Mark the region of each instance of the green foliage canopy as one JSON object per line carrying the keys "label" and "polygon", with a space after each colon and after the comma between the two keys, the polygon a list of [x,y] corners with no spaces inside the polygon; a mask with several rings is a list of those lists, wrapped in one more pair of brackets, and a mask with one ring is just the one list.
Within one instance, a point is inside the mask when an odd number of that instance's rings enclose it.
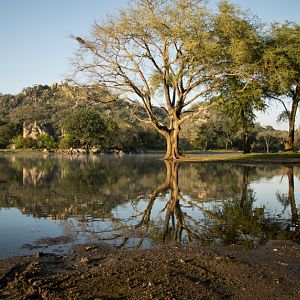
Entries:
{"label": "green foliage canopy", "polygon": [[105,147],[106,145],[106,133],[110,129],[112,125],[108,126],[103,119],[100,114],[93,110],[89,109],[78,109],[73,111],[70,115],[66,117],[63,123],[63,128],[68,135],[74,140],[78,140],[80,145],[89,148],[92,146]]}
{"label": "green foliage canopy", "polygon": [[300,75],[300,25],[293,23],[287,22],[281,25],[276,23],[274,23],[267,39],[266,49],[263,56],[265,76],[267,74],[267,96],[284,96],[293,97],[294,94],[298,92],[298,97],[300,97],[299,91]]}
{"label": "green foliage canopy", "polygon": [[[285,146],[285,151],[294,151],[294,145],[295,125],[296,115],[300,99],[300,26],[297,24],[287,22],[281,25],[277,24],[273,24],[271,31],[266,42],[266,48],[263,57],[265,81],[265,96],[280,101],[284,108],[284,112],[280,114],[279,119],[288,119],[289,125],[289,131]],[[287,100],[291,100],[290,108],[288,108]]]}

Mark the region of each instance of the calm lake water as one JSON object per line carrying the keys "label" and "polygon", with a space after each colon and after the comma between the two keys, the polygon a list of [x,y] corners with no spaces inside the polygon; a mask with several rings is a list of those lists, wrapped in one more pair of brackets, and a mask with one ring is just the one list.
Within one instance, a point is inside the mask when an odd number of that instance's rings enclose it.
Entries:
{"label": "calm lake water", "polygon": [[178,164],[166,163],[153,156],[125,156],[121,158],[110,156],[73,157],[49,155],[0,154],[0,257],[35,253],[39,251],[62,253],[75,243],[103,241],[121,248],[150,247],[165,243],[240,244],[246,247],[256,247],[270,239],[289,239],[300,242],[299,221],[298,217],[300,209],[299,193],[300,189],[300,167],[279,165],[244,165],[219,163],[203,164]]}

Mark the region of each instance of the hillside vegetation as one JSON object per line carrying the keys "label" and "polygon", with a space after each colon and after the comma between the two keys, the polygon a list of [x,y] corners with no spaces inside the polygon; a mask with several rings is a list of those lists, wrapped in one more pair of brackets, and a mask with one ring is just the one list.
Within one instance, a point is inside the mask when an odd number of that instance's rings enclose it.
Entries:
{"label": "hillside vegetation", "polygon": [[[66,84],[52,84],[51,86],[41,85],[25,88],[19,93],[15,95],[0,95],[0,147],[5,148],[12,144],[19,148],[45,148],[49,149],[64,148],[86,148],[95,147],[105,150],[117,149],[127,151],[163,150],[165,146],[162,137],[148,124],[141,123],[138,117],[144,118],[144,111],[133,106],[128,102],[117,99],[104,88],[97,86],[87,86],[79,87]],[[243,145],[242,132],[233,119],[222,110],[214,108],[210,110],[206,121],[195,119],[182,128],[180,144],[182,150],[203,150],[226,149],[242,150]],[[276,130],[270,126],[264,127],[253,123],[250,133],[252,150],[260,152],[283,150],[283,142],[288,133]],[[33,139],[23,136],[23,127],[35,123],[46,125],[51,129]],[[163,109],[156,108],[162,122],[166,122]]]}

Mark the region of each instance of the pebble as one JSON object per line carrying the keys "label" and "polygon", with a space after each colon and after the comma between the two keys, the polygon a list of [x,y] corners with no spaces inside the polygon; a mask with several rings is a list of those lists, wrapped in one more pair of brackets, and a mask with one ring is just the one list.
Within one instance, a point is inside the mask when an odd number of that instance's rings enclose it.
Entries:
{"label": "pebble", "polygon": [[44,256],[44,253],[42,252],[36,252],[36,257],[40,257]]}
{"label": "pebble", "polygon": [[96,249],[96,247],[94,246],[88,246],[84,249],[87,251]]}
{"label": "pebble", "polygon": [[277,263],[284,266],[288,266],[288,264],[287,263],[279,262]]}
{"label": "pebble", "polygon": [[90,261],[89,257],[84,256],[84,258],[83,256],[80,260],[81,263],[89,263]]}

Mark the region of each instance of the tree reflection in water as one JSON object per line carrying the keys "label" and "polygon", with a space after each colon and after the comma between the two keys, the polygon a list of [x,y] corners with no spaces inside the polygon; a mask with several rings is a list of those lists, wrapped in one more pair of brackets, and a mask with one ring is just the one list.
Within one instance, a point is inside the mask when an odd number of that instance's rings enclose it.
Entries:
{"label": "tree reflection in water", "polygon": [[[148,195],[146,207],[143,211],[136,214],[127,219],[119,220],[113,224],[113,228],[108,229],[115,234],[105,240],[122,239],[122,242],[117,246],[121,248],[125,247],[131,242],[131,238],[136,239],[135,247],[141,247],[143,243],[146,239],[150,239],[155,243],[160,242],[164,243],[170,241],[180,244],[184,241],[189,242],[199,240],[200,236],[197,232],[202,224],[194,217],[187,212],[183,211],[183,208],[196,208],[205,214],[205,209],[195,202],[181,195],[178,183],[178,177],[179,163],[167,161],[165,161],[165,181],[157,187],[153,192]],[[153,212],[153,208],[157,200],[161,198],[163,194],[167,204],[159,211],[159,216],[163,218],[162,222],[157,221],[157,216]],[[134,225],[132,221],[136,222]]]}
{"label": "tree reflection in water", "polygon": [[189,242],[201,238],[197,232],[197,227],[201,226],[198,220],[186,212],[183,211],[182,207],[196,208],[205,213],[205,210],[195,202],[181,195],[178,183],[178,177],[179,163],[167,161],[165,161],[166,169],[166,178],[164,183],[149,196],[148,200],[148,204],[143,214],[142,220],[136,227],[146,226],[150,226],[151,222],[151,218],[150,217],[154,202],[159,194],[165,192],[168,198],[165,206],[160,212],[165,214],[162,229],[158,228],[158,231],[161,231],[160,238],[163,243],[169,240],[178,243],[182,242],[183,238]]}
{"label": "tree reflection in water", "polygon": [[[143,242],[148,239],[155,243],[174,243],[179,244],[184,243],[197,242],[203,244],[238,244],[248,248],[256,247],[269,239],[290,239],[299,240],[298,228],[299,220],[295,200],[292,167],[284,168],[285,172],[288,176],[289,189],[288,198],[292,214],[292,224],[296,225],[293,237],[290,231],[275,219],[268,216],[264,207],[256,207],[254,204],[256,200],[255,193],[250,186],[250,173],[251,167],[246,165],[242,167],[242,181],[239,182],[239,193],[235,193],[212,206],[206,205],[205,201],[194,200],[187,196],[182,194],[179,187],[178,180],[179,163],[166,161],[166,177],[164,182],[147,197],[147,205],[143,211],[134,215],[129,219],[125,219],[113,228],[112,232],[118,233],[108,239],[122,239],[118,246],[122,248],[129,245],[133,246],[132,241],[135,241],[135,247],[143,246]],[[157,221],[156,213],[154,208],[156,199],[161,198],[162,194],[164,195],[165,205],[159,212],[162,221]],[[134,225],[132,221],[136,222]]]}
{"label": "tree reflection in water", "polygon": [[300,242],[300,230],[299,225],[300,227],[299,215],[297,209],[295,196],[294,177],[294,166],[287,166],[283,168],[283,175],[286,175],[288,179],[288,194],[282,193],[277,192],[277,198],[279,202],[283,205],[284,209],[282,213],[286,210],[288,206],[290,206],[291,214],[291,220],[287,220],[284,223],[274,220],[274,222],[269,224],[269,232],[276,238],[284,239],[288,239]]}
{"label": "tree reflection in water", "polygon": [[255,193],[249,186],[249,178],[250,166],[243,166],[243,178],[240,195],[223,202],[220,206],[215,208],[212,213],[213,217],[213,225],[211,228],[212,234],[215,238],[218,237],[219,242],[226,244],[241,244],[247,247],[253,247],[262,241],[263,237],[263,225],[265,221],[264,212],[264,208],[254,208],[253,205],[255,201]]}
{"label": "tree reflection in water", "polygon": [[[299,215],[296,208],[294,172],[296,176],[300,169],[287,166],[271,165],[247,166],[224,164],[181,164],[174,162],[162,162],[156,158],[127,156],[121,159],[109,157],[74,157],[70,158],[53,156],[49,158],[14,156],[0,157],[0,207],[16,207],[24,214],[37,218],[49,217],[54,220],[60,220],[67,231],[74,231],[73,237],[79,232],[95,240],[106,240],[120,247],[147,247],[159,243],[187,243],[194,242],[204,244],[218,243],[223,244],[241,244],[251,248],[267,239],[292,239],[299,242]],[[277,193],[277,200],[285,208],[280,216],[270,216],[270,210],[257,204],[255,191],[252,185],[254,181],[260,183],[262,179],[271,180],[282,173],[288,180],[288,193]],[[291,213],[290,219],[281,217],[290,209]],[[270,193],[273,201],[275,195]]]}
{"label": "tree reflection in water", "polygon": [[288,193],[288,197],[291,209],[292,221],[292,223],[296,225],[299,224],[299,219],[296,204],[295,199],[294,180],[294,168],[291,166],[289,166],[285,168],[285,173],[287,174],[288,178],[288,184],[289,188]]}
{"label": "tree reflection in water", "polygon": [[[248,246],[253,246],[262,239],[262,226],[264,222],[264,210],[259,208],[253,208],[253,204],[255,200],[254,193],[249,187],[249,176],[250,166],[243,166],[243,178],[240,196],[235,196],[230,199],[221,201],[219,204],[209,208],[205,203],[190,199],[189,197],[181,194],[178,182],[179,163],[166,161],[166,177],[164,182],[148,196],[146,207],[143,212],[132,216],[128,219],[124,220],[116,225],[112,231],[117,233],[108,239],[119,239],[124,237],[119,247],[126,247],[130,242],[130,230],[136,242],[135,246],[140,247],[145,239],[149,238],[154,242],[164,243],[171,242],[177,244],[195,242],[206,244],[219,242],[224,244],[241,243]],[[162,219],[159,223],[153,210],[156,199],[162,194],[164,194],[166,203],[163,208],[159,213]],[[136,221],[136,224],[132,224],[132,220]]]}

